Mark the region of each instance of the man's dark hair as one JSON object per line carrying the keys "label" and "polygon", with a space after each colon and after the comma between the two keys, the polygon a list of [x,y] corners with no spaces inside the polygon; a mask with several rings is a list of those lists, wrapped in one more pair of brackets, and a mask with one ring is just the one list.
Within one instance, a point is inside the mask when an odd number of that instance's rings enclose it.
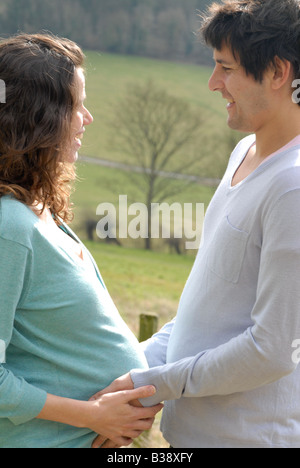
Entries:
{"label": "man's dark hair", "polygon": [[271,64],[275,66],[274,57],[291,62],[294,70],[295,79],[300,78],[300,0],[223,0],[221,4],[214,3],[209,8],[200,30],[207,45],[219,50],[225,45],[230,47],[235,58],[238,58],[246,73],[254,76],[255,80],[262,81],[264,73]]}

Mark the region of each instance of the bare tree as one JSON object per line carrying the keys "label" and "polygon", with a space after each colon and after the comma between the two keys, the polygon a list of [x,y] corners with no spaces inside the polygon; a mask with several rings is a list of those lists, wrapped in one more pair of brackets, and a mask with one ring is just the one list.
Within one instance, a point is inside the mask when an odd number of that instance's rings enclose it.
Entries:
{"label": "bare tree", "polygon": [[136,187],[140,190],[144,197],[144,201],[148,209],[148,237],[145,243],[146,250],[151,248],[151,203],[160,203],[181,190],[186,186],[186,181],[175,185],[173,179],[167,176],[169,172],[179,175],[184,173],[198,162],[196,155],[196,143],[199,138],[202,120],[198,112],[193,111],[188,103],[184,100],[173,96],[150,81],[143,84],[136,84],[128,86],[128,92],[117,104],[114,110],[114,115],[112,126],[114,133],[113,146],[129,157],[130,162],[136,164],[140,169],[142,177],[132,179]]}

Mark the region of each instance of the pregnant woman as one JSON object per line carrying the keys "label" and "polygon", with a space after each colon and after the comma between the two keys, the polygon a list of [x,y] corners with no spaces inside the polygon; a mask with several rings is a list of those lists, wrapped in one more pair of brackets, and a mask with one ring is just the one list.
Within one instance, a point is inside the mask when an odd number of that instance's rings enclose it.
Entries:
{"label": "pregnant woman", "polygon": [[84,57],[80,48],[71,41],[46,34],[16,36],[0,43],[0,78],[5,84],[6,103],[0,103],[0,349],[0,448],[89,448],[97,437],[108,447],[127,445],[143,431],[151,427],[155,414],[161,409],[161,405],[148,409],[140,406],[138,400],[154,393],[156,388],[149,386],[135,390],[106,395],[97,400],[88,401],[94,393],[133,368],[143,369],[146,365],[145,357],[139,350],[138,342],[119,315],[109,295],[95,262],[88,251],[67,225],[71,218],[70,200],[70,184],[75,178],[74,164],[77,159],[85,127],[94,120],[84,105],[85,95]]}

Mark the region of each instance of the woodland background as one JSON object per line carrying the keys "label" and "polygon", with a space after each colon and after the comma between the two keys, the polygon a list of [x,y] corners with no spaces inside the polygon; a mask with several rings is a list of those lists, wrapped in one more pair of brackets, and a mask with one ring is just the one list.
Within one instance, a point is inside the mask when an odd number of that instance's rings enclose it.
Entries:
{"label": "woodland background", "polygon": [[85,49],[114,53],[132,55],[202,64],[211,64],[211,53],[198,40],[195,33],[198,29],[200,22],[199,13],[205,11],[207,6],[210,2],[205,0],[58,0],[0,0],[0,36],[14,34],[19,31],[34,32],[43,29],[65,36],[76,41]]}

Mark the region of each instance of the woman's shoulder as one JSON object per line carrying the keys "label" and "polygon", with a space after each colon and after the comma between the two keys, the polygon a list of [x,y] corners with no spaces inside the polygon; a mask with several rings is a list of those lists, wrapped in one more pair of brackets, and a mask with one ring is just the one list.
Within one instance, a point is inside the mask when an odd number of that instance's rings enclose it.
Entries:
{"label": "woman's shoulder", "polygon": [[23,203],[15,199],[14,197],[8,195],[0,197],[0,237],[7,240],[20,244],[28,248],[31,248],[32,242],[32,238],[38,219],[30,209],[30,208]]}

